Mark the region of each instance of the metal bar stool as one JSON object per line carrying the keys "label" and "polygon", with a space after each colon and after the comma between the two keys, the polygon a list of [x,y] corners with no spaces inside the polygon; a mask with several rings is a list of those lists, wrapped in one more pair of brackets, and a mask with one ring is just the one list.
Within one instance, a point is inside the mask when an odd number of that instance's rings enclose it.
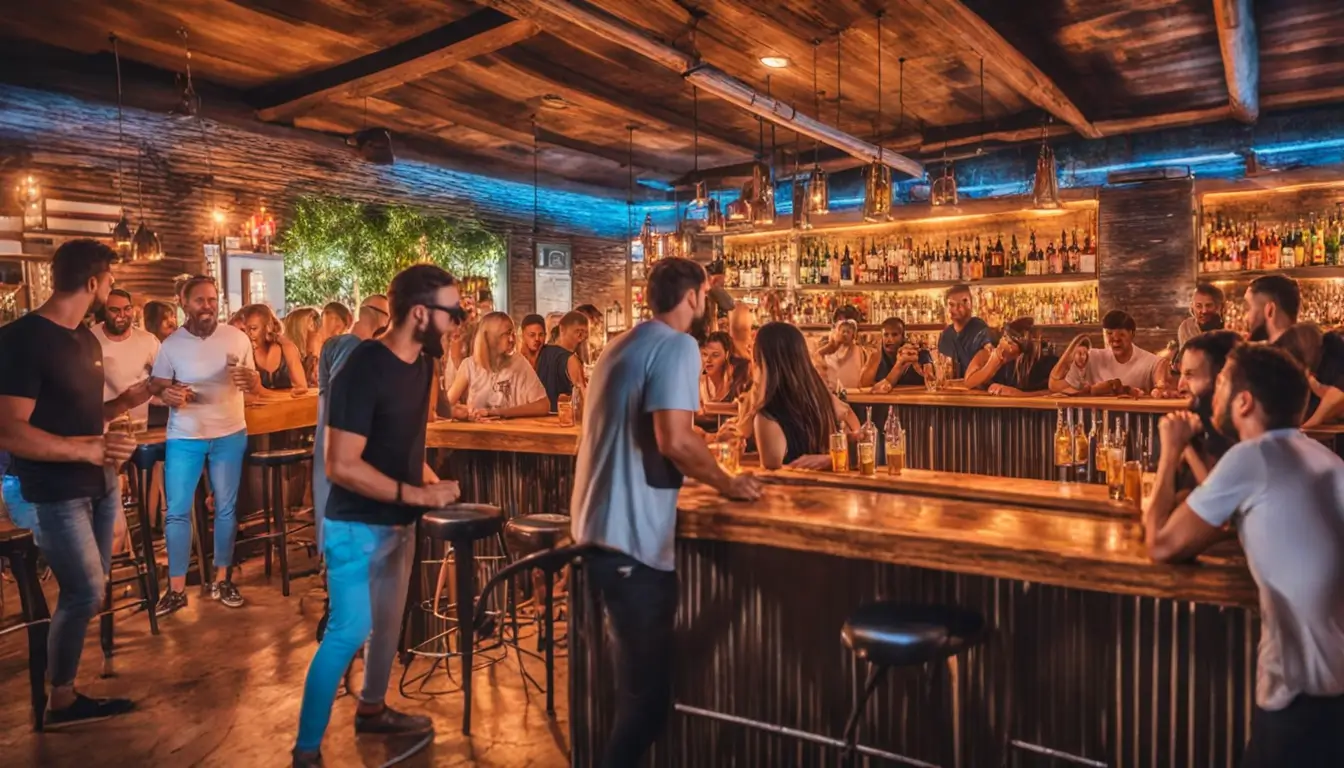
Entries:
{"label": "metal bar stool", "polygon": [[[869,664],[864,688],[849,714],[844,733],[845,748],[839,763],[845,768],[855,765],[859,723],[868,701],[889,668],[919,666],[951,657],[981,642],[987,634],[986,622],[980,614],[949,605],[925,605],[888,601],[864,604],[851,614],[842,628],[842,639],[857,659],[865,661]],[[959,744],[954,751],[959,766]]]}
{"label": "metal bar stool", "polygon": [[[264,568],[267,576],[272,575],[272,554],[274,550],[279,562],[282,584],[282,594],[287,598],[290,594],[290,576],[288,558],[288,536],[287,511],[284,494],[284,467],[295,466],[312,460],[314,450],[306,448],[260,451],[249,454],[249,462],[262,468],[262,513],[266,527],[266,533],[237,539],[235,551],[245,544],[257,541],[265,541]],[[239,518],[240,529],[246,520]],[[232,565],[226,577],[231,579]],[[250,515],[248,519],[255,519],[255,515]]]}
{"label": "metal bar stool", "polygon": [[[517,618],[518,612],[512,575],[518,572],[510,567],[496,574],[482,591],[482,596],[488,596],[493,586],[505,578],[502,573],[508,572],[507,606],[513,637],[511,642],[505,641],[517,650],[520,671],[526,681],[546,692],[547,714],[554,715],[554,696],[553,691],[555,650],[554,627],[554,588],[556,576],[566,568],[567,562],[558,564],[554,569],[542,566],[552,564],[549,560],[539,565],[535,564],[527,570],[541,572],[542,602],[540,611],[535,610],[537,594],[533,593],[534,608],[533,623],[539,628],[537,653],[522,647]],[[510,555],[522,559],[540,552],[545,552],[570,543],[571,518],[567,515],[546,513],[515,517],[504,525],[504,538]],[[545,687],[533,680],[524,666],[522,657],[523,653],[545,661]]]}
{"label": "metal bar stool", "polygon": [[49,607],[43,594],[37,570],[38,549],[31,532],[17,528],[0,529],[0,557],[8,561],[12,570],[20,597],[23,623],[5,630],[0,635],[26,628],[28,637],[28,661],[33,729],[42,732],[46,704],[45,677],[47,666],[47,645],[50,617]]}
{"label": "metal bar stool", "polygon": [[[474,604],[476,599],[475,580],[476,559],[474,549],[477,541],[502,536],[503,514],[499,507],[482,504],[461,503],[430,511],[420,518],[420,532],[434,541],[443,542],[451,546],[455,569],[458,648],[462,666],[462,690],[464,698],[462,733],[469,735],[472,697],[472,672],[475,632]],[[433,610],[437,613],[439,595],[433,597]],[[435,663],[450,654],[443,654]],[[432,638],[429,642],[434,642],[439,638]]]}

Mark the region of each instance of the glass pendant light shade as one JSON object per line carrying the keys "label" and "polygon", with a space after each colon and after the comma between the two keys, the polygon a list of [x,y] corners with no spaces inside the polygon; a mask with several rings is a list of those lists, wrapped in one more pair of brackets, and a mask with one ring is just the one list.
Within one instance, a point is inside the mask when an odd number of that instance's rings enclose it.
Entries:
{"label": "glass pendant light shade", "polygon": [[792,225],[794,229],[803,230],[813,229],[808,209],[807,186],[796,174],[791,186],[792,210]]}
{"label": "glass pendant light shade", "polygon": [[699,181],[695,183],[694,192],[694,197],[690,204],[692,207],[706,207],[709,203],[709,198],[707,190],[707,182],[703,181]]}
{"label": "glass pendant light shade", "polygon": [[743,185],[739,198],[726,206],[726,218],[729,223],[738,223],[750,221],[752,209],[750,200],[754,192],[750,181]]}
{"label": "glass pendant light shade", "polygon": [[943,175],[932,183],[930,201],[933,206],[948,205],[957,205],[959,200],[956,180],[954,174],[952,164],[945,165]]}
{"label": "glass pendant light shade", "polygon": [[813,171],[807,185],[807,207],[809,215],[824,215],[829,213],[829,184],[827,174],[818,165]]}
{"label": "glass pendant light shade", "polygon": [[121,251],[125,251],[131,247],[133,240],[133,232],[124,208],[120,219],[114,228],[111,234],[116,248]]}
{"label": "glass pendant light shade", "polygon": [[704,231],[708,233],[716,233],[724,231],[725,225],[724,215],[717,199],[709,198],[707,205],[707,213],[705,221]]}
{"label": "glass pendant light shade", "polygon": [[131,260],[136,262],[161,260],[164,256],[158,235],[145,224],[143,219],[139,224],[133,237],[131,247]]}
{"label": "glass pendant light shade", "polygon": [[1058,184],[1058,174],[1056,160],[1053,150],[1043,141],[1039,155],[1033,185],[1033,206],[1038,209],[1056,209],[1061,207]]}
{"label": "glass pendant light shade", "polygon": [[863,219],[868,222],[886,221],[890,218],[892,193],[890,172],[890,168],[882,163],[873,162],[864,169]]}
{"label": "glass pendant light shade", "polygon": [[754,170],[751,184],[753,189],[751,209],[753,224],[764,225],[773,224],[776,216],[775,193],[771,170],[768,166],[758,163]]}

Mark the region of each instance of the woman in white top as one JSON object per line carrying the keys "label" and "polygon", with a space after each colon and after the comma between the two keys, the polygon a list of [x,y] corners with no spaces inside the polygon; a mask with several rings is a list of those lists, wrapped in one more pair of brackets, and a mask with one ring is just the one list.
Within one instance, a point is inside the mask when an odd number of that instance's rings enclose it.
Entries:
{"label": "woman in white top", "polygon": [[459,367],[447,394],[447,403],[451,404],[451,416],[456,419],[514,418],[544,416],[549,412],[549,400],[537,374],[523,357],[515,353],[517,342],[515,325],[507,314],[493,311],[481,319],[474,339],[472,353]]}

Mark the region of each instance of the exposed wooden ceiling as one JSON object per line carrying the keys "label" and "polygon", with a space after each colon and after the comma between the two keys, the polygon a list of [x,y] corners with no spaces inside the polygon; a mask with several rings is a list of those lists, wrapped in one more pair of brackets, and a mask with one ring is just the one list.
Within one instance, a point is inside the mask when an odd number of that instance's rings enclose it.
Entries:
{"label": "exposed wooden ceiling", "polygon": [[[856,137],[917,156],[985,132],[992,143],[1028,139],[1048,113],[1061,130],[1092,137],[1230,118],[1252,121],[1265,110],[1344,100],[1344,3],[1339,0],[593,0],[565,0],[612,15],[652,39],[691,53],[762,92],[768,91],[815,117],[814,95],[821,100],[821,119]],[[544,173],[619,190],[626,185],[627,125],[635,124],[633,166],[645,180],[672,180],[694,167],[693,89],[681,76],[613,40],[535,9],[536,0],[204,0],[168,4],[152,0],[51,0],[14,5],[6,11],[2,35],[90,54],[107,50],[109,31],[121,37],[122,57],[171,72],[183,67],[179,28],[189,30],[195,76],[247,99],[262,120],[338,134],[378,124],[448,155],[469,155],[513,169],[531,168],[534,119]],[[761,130],[754,115],[703,93],[699,99],[700,168],[743,163],[755,154]],[[878,111],[877,22],[883,11],[881,116]],[[775,71],[761,65],[760,56],[787,56],[792,65]],[[792,146],[794,133],[777,129],[780,146]]]}

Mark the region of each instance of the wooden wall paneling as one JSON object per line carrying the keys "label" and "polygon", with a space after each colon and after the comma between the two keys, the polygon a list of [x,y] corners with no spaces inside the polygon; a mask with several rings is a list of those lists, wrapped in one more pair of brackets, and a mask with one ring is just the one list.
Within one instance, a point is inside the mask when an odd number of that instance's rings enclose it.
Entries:
{"label": "wooden wall paneling", "polygon": [[544,230],[534,237],[530,231],[514,232],[509,235],[509,313],[516,318],[535,311],[534,242],[569,242],[572,247],[573,302],[575,306],[589,302],[604,311],[614,302],[619,301],[625,310],[629,302],[626,275],[627,248],[623,240],[617,240],[569,235]]}
{"label": "wooden wall paneling", "polygon": [[1174,338],[1179,324],[1188,314],[1189,300],[1195,284],[1195,256],[1196,250],[1193,179],[1181,179],[1102,188],[1099,194],[1099,303],[1102,314],[1114,309],[1125,310],[1133,316],[1139,329],[1137,341],[1144,348],[1155,350]]}

